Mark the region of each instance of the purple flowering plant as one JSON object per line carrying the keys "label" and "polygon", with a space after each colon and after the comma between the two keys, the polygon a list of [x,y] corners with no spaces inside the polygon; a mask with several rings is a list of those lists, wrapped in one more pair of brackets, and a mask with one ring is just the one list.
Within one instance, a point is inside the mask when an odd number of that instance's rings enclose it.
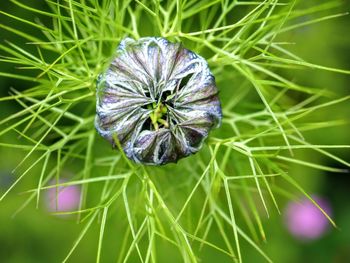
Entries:
{"label": "purple flowering plant", "polygon": [[[247,255],[253,251],[264,261],[273,262],[261,244],[266,240],[265,217],[281,212],[285,197],[303,194],[310,202],[314,201],[294,175],[293,167],[310,168],[320,172],[345,172],[343,168],[327,166],[322,160],[329,160],[350,168],[349,162],[338,156],[336,150],[350,148],[336,136],[313,137],[310,133],[329,128],[341,130],[347,116],[331,114],[330,106],[347,104],[350,98],[322,83],[311,84],[311,74],[331,72],[335,77],[350,74],[349,70],[318,64],[299,55],[294,42],[303,27],[343,16],[332,9],[341,0],[332,0],[322,4],[318,1],[238,1],[218,0],[138,1],[86,0],[38,1],[47,8],[43,10],[24,0],[11,0],[11,4],[25,14],[6,11],[6,5],[0,7],[0,15],[15,24],[0,24],[0,31],[16,35],[15,40],[0,44],[0,62],[11,68],[0,68],[0,76],[21,81],[17,86],[3,87],[7,93],[1,98],[0,143],[2,158],[10,163],[17,159],[9,157],[6,151],[15,151],[20,158],[13,166],[15,181],[0,194],[0,201],[4,202],[21,187],[27,188],[23,208],[35,204],[39,209],[46,190],[58,189],[55,194],[57,213],[75,215],[81,231],[74,243],[66,245],[64,263],[81,250],[99,263],[105,258],[120,262],[166,262],[170,257],[176,262],[211,262],[212,257],[227,262],[244,262]],[[96,250],[89,249],[77,250],[82,240],[90,238],[89,231],[97,231]],[[62,184],[60,180],[65,169],[74,171],[72,177]],[[80,202],[65,207],[66,194]],[[323,221],[336,224],[325,208]],[[304,210],[291,211],[290,218]],[[307,44],[303,37],[299,45]]]}

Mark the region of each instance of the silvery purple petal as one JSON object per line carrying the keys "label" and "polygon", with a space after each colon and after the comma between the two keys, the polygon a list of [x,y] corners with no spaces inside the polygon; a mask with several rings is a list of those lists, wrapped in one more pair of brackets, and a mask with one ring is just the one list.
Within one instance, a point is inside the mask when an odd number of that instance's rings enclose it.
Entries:
{"label": "silvery purple petal", "polygon": [[137,40],[126,38],[120,43],[115,57],[107,71],[99,77],[97,88],[97,113],[95,123],[97,131],[115,147],[115,134],[128,157],[138,163],[154,165],[159,165],[177,161],[182,158],[197,152],[201,147],[210,130],[220,125],[222,116],[221,107],[215,82],[207,63],[202,57],[185,48],[179,43],[172,43],[163,38],[155,37],[147,37]]}

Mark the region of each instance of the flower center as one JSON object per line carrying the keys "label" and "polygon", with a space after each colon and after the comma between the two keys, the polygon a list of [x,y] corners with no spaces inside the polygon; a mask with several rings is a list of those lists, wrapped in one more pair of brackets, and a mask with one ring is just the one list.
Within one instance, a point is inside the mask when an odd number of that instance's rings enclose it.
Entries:
{"label": "flower center", "polygon": [[167,109],[166,105],[161,102],[158,102],[158,105],[157,103],[153,103],[149,105],[148,104],[148,109],[152,110],[152,113],[151,111],[150,116],[151,122],[155,130],[159,130],[160,126],[165,126],[163,127],[167,128],[169,127],[169,123],[167,121],[167,113],[168,109]]}

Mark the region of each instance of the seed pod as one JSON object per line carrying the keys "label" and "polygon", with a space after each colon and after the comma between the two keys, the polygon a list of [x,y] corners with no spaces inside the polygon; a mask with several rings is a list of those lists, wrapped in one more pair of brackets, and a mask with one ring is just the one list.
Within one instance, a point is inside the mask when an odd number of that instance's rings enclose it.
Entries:
{"label": "seed pod", "polygon": [[179,43],[172,43],[163,38],[155,37],[145,37],[138,40],[126,38],[120,43],[115,57],[107,71],[99,76],[97,87],[97,100],[95,125],[98,133],[106,139],[115,147],[116,143],[114,137],[118,139],[127,157],[138,163],[153,165],[160,165],[177,161],[184,157],[197,152],[211,129],[220,125],[222,116],[220,103],[214,78],[209,69],[207,62],[200,56],[185,48]]}

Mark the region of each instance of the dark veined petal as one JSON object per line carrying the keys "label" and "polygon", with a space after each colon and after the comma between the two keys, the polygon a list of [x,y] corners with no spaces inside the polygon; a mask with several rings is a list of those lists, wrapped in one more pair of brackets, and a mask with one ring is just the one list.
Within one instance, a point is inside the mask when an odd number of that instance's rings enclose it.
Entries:
{"label": "dark veined petal", "polygon": [[160,165],[177,161],[182,158],[199,151],[210,130],[217,127],[221,124],[222,112],[214,77],[211,73],[207,63],[202,57],[185,48],[179,43],[172,43],[163,38],[155,37],[147,37],[137,40],[126,38],[120,43],[115,57],[107,71],[99,76],[97,87],[97,98],[95,126],[100,135],[107,139],[115,147],[114,137],[117,137],[127,157],[138,163],[153,165]]}

